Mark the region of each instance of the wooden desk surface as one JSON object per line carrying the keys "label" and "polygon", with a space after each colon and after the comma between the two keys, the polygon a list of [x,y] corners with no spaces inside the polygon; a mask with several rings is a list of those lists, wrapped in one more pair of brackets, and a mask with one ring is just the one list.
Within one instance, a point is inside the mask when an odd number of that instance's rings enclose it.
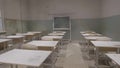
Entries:
{"label": "wooden desk surface", "polygon": [[32,35],[34,35],[34,33],[18,33],[15,35],[21,36]]}
{"label": "wooden desk surface", "polygon": [[58,41],[30,41],[32,42],[28,42],[27,44],[35,46],[39,46],[48,47],[55,47],[57,45]]}
{"label": "wooden desk surface", "polygon": [[27,32],[30,33],[39,33],[39,34],[43,32]]}
{"label": "wooden desk surface", "polygon": [[10,41],[13,39],[0,39],[0,43]]}
{"label": "wooden desk surface", "polygon": [[15,35],[13,36],[9,36],[5,37],[10,39],[13,38],[24,38],[24,36],[19,36]]}
{"label": "wooden desk surface", "polygon": [[35,50],[28,50],[18,49],[14,49],[12,50],[7,52],[0,55],[0,61],[1,63],[12,64],[20,65],[31,66],[39,67],[46,59],[51,53],[51,51],[47,51]]}
{"label": "wooden desk surface", "polygon": [[91,41],[92,44],[96,47],[111,47],[120,48],[120,41]]}
{"label": "wooden desk surface", "polygon": [[48,39],[55,39],[53,38],[61,39],[64,37],[62,36],[43,36],[42,39],[45,39],[43,38]]}
{"label": "wooden desk surface", "polygon": [[87,40],[92,40],[90,41],[98,40],[102,41],[103,40],[113,40],[111,38],[102,36],[103,37],[96,37],[92,36],[94,37],[83,37]]}
{"label": "wooden desk surface", "polygon": [[66,34],[62,33],[50,33],[47,35],[56,36],[64,36]]}
{"label": "wooden desk surface", "polygon": [[87,33],[92,34],[96,33],[97,32],[91,31],[82,31],[79,33],[84,34],[89,34]]}
{"label": "wooden desk surface", "polygon": [[82,34],[82,36],[87,37],[91,37],[96,36],[94,37],[99,36],[103,36],[100,34]]}
{"label": "wooden desk surface", "polygon": [[51,33],[61,33],[65,34],[67,32],[65,31],[54,31]]}
{"label": "wooden desk surface", "polygon": [[106,54],[109,58],[115,62],[120,66],[120,54]]}

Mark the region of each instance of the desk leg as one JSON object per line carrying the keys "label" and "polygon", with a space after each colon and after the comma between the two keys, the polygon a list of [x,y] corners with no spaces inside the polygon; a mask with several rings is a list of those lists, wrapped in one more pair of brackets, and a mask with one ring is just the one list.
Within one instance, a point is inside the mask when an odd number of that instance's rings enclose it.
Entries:
{"label": "desk leg", "polygon": [[115,67],[116,68],[120,68],[117,64]]}
{"label": "desk leg", "polygon": [[118,48],[117,51],[118,55],[120,52],[120,48]]}
{"label": "desk leg", "polygon": [[15,68],[18,68],[18,65],[15,65]]}
{"label": "desk leg", "polygon": [[10,65],[10,68],[18,68],[18,65]]}
{"label": "desk leg", "polygon": [[10,65],[10,68],[13,68],[13,65]]}
{"label": "desk leg", "polygon": [[98,62],[99,56],[99,50],[98,52],[99,48],[96,47],[96,60],[95,58],[96,66],[98,68],[99,66],[99,60]]}

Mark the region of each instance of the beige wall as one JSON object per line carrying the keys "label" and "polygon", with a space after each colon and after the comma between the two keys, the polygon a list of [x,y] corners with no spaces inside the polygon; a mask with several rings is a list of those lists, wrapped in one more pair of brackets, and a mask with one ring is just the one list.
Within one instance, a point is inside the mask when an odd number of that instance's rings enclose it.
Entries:
{"label": "beige wall", "polygon": [[88,18],[99,18],[101,13],[101,0],[28,0],[30,1],[29,5],[30,3],[30,18],[34,20],[40,20],[40,19],[44,20],[48,19],[52,19],[53,16],[57,14],[58,15],[63,15],[63,16],[67,15],[74,19],[79,19],[83,18],[81,19]]}
{"label": "beige wall", "polygon": [[20,1],[18,0],[4,0],[4,11],[5,13],[4,14],[5,18],[10,19],[20,19]]}
{"label": "beige wall", "polygon": [[28,19],[28,11],[27,0],[0,0],[3,1],[2,4],[2,10],[4,10],[4,14],[3,12],[5,18],[10,19],[14,19],[21,20],[21,18],[24,19]]}
{"label": "beige wall", "polygon": [[29,16],[29,0],[20,0],[21,2],[21,16],[22,20],[28,20]]}
{"label": "beige wall", "polygon": [[111,16],[120,15],[120,0],[102,0],[102,17],[107,17]]}
{"label": "beige wall", "polygon": [[[107,17],[115,15],[119,15],[120,13],[120,7],[119,9],[120,3],[119,5],[120,1],[120,0],[0,0],[0,7],[0,8],[4,9],[5,13],[4,12],[5,18],[14,19],[20,19],[22,18],[23,20],[30,19],[37,20],[41,20],[52,19],[53,16],[55,16],[55,14],[60,15],[65,15],[65,16],[67,15],[74,19],[79,19],[83,18],[81,19],[88,18],[94,18]],[[21,2],[21,7],[20,5]],[[1,7],[2,6],[3,4],[3,7]],[[2,2],[3,1],[5,2]]]}

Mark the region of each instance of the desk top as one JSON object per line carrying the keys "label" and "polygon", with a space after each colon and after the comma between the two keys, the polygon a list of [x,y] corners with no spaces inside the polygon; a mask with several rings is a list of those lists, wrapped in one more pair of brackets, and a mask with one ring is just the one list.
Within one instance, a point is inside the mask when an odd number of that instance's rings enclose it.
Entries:
{"label": "desk top", "polygon": [[66,31],[53,31],[53,33],[64,33],[65,35]]}
{"label": "desk top", "polygon": [[50,33],[47,35],[56,36],[64,36],[64,33]]}
{"label": "desk top", "polygon": [[23,38],[25,36],[19,36],[15,35],[13,36],[9,36],[5,37],[10,39],[13,38]]}
{"label": "desk top", "polygon": [[120,41],[91,41],[92,44],[96,47],[114,47],[117,48],[115,47],[120,48]]}
{"label": "desk top", "polygon": [[90,33],[88,34],[93,34],[97,32],[91,31],[82,31],[79,33],[84,34],[88,33],[86,34]]}
{"label": "desk top", "polygon": [[28,44],[36,46],[40,46],[49,47],[55,47],[57,45],[58,41],[32,41],[30,42],[26,43]]}
{"label": "desk top", "polygon": [[34,35],[34,33],[18,33],[15,35],[21,36],[32,35]]}
{"label": "desk top", "polygon": [[27,32],[30,33],[43,33],[41,32]]}
{"label": "desk top", "polygon": [[120,65],[120,54],[106,54],[108,57],[119,65]]}
{"label": "desk top", "polygon": [[96,37],[92,36],[94,37],[85,37],[85,39],[93,41],[108,41],[113,40],[111,38],[102,36],[103,37]]}
{"label": "desk top", "polygon": [[35,50],[28,50],[18,49],[14,49],[12,50],[7,52],[0,55],[0,61],[1,63],[14,64],[20,65],[31,66],[39,67],[46,59],[51,53],[51,51],[47,51]]}
{"label": "desk top", "polygon": [[64,37],[62,36],[43,36],[42,39],[55,39],[53,38],[58,39],[62,39]]}
{"label": "desk top", "polygon": [[11,41],[11,39],[0,39],[0,43],[8,41]]}
{"label": "desk top", "polygon": [[81,34],[85,37],[93,37],[93,36],[97,37],[98,35],[98,37],[103,35],[99,34],[95,33],[97,34],[91,34],[87,33],[89,34]]}

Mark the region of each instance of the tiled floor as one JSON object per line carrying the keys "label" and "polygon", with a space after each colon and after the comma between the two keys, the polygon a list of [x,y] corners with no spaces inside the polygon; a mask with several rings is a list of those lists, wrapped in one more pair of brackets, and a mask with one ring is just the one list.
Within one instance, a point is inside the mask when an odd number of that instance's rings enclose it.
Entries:
{"label": "tiled floor", "polygon": [[88,66],[84,61],[82,55],[79,44],[77,43],[70,43],[67,47],[65,60],[66,60],[64,63],[63,67],[66,68],[87,68]]}
{"label": "tiled floor", "polygon": [[78,42],[72,42],[67,45],[67,49],[64,50],[64,52],[61,52],[65,55],[64,56],[60,56],[58,61],[56,63],[56,68],[93,68],[94,66],[94,61],[83,59],[84,54],[83,53],[82,51],[81,53],[81,47]]}
{"label": "tiled floor", "polygon": [[[88,61],[90,60],[83,59],[83,53],[81,51],[81,47],[78,42],[72,42],[70,43],[64,46],[67,46],[60,51],[60,56],[59,56],[57,61],[56,62],[55,66],[57,67],[55,68],[93,68],[94,62],[92,61]],[[10,68],[10,65],[2,64],[0,64],[0,68]],[[18,67],[21,68],[25,68],[23,67]]]}

